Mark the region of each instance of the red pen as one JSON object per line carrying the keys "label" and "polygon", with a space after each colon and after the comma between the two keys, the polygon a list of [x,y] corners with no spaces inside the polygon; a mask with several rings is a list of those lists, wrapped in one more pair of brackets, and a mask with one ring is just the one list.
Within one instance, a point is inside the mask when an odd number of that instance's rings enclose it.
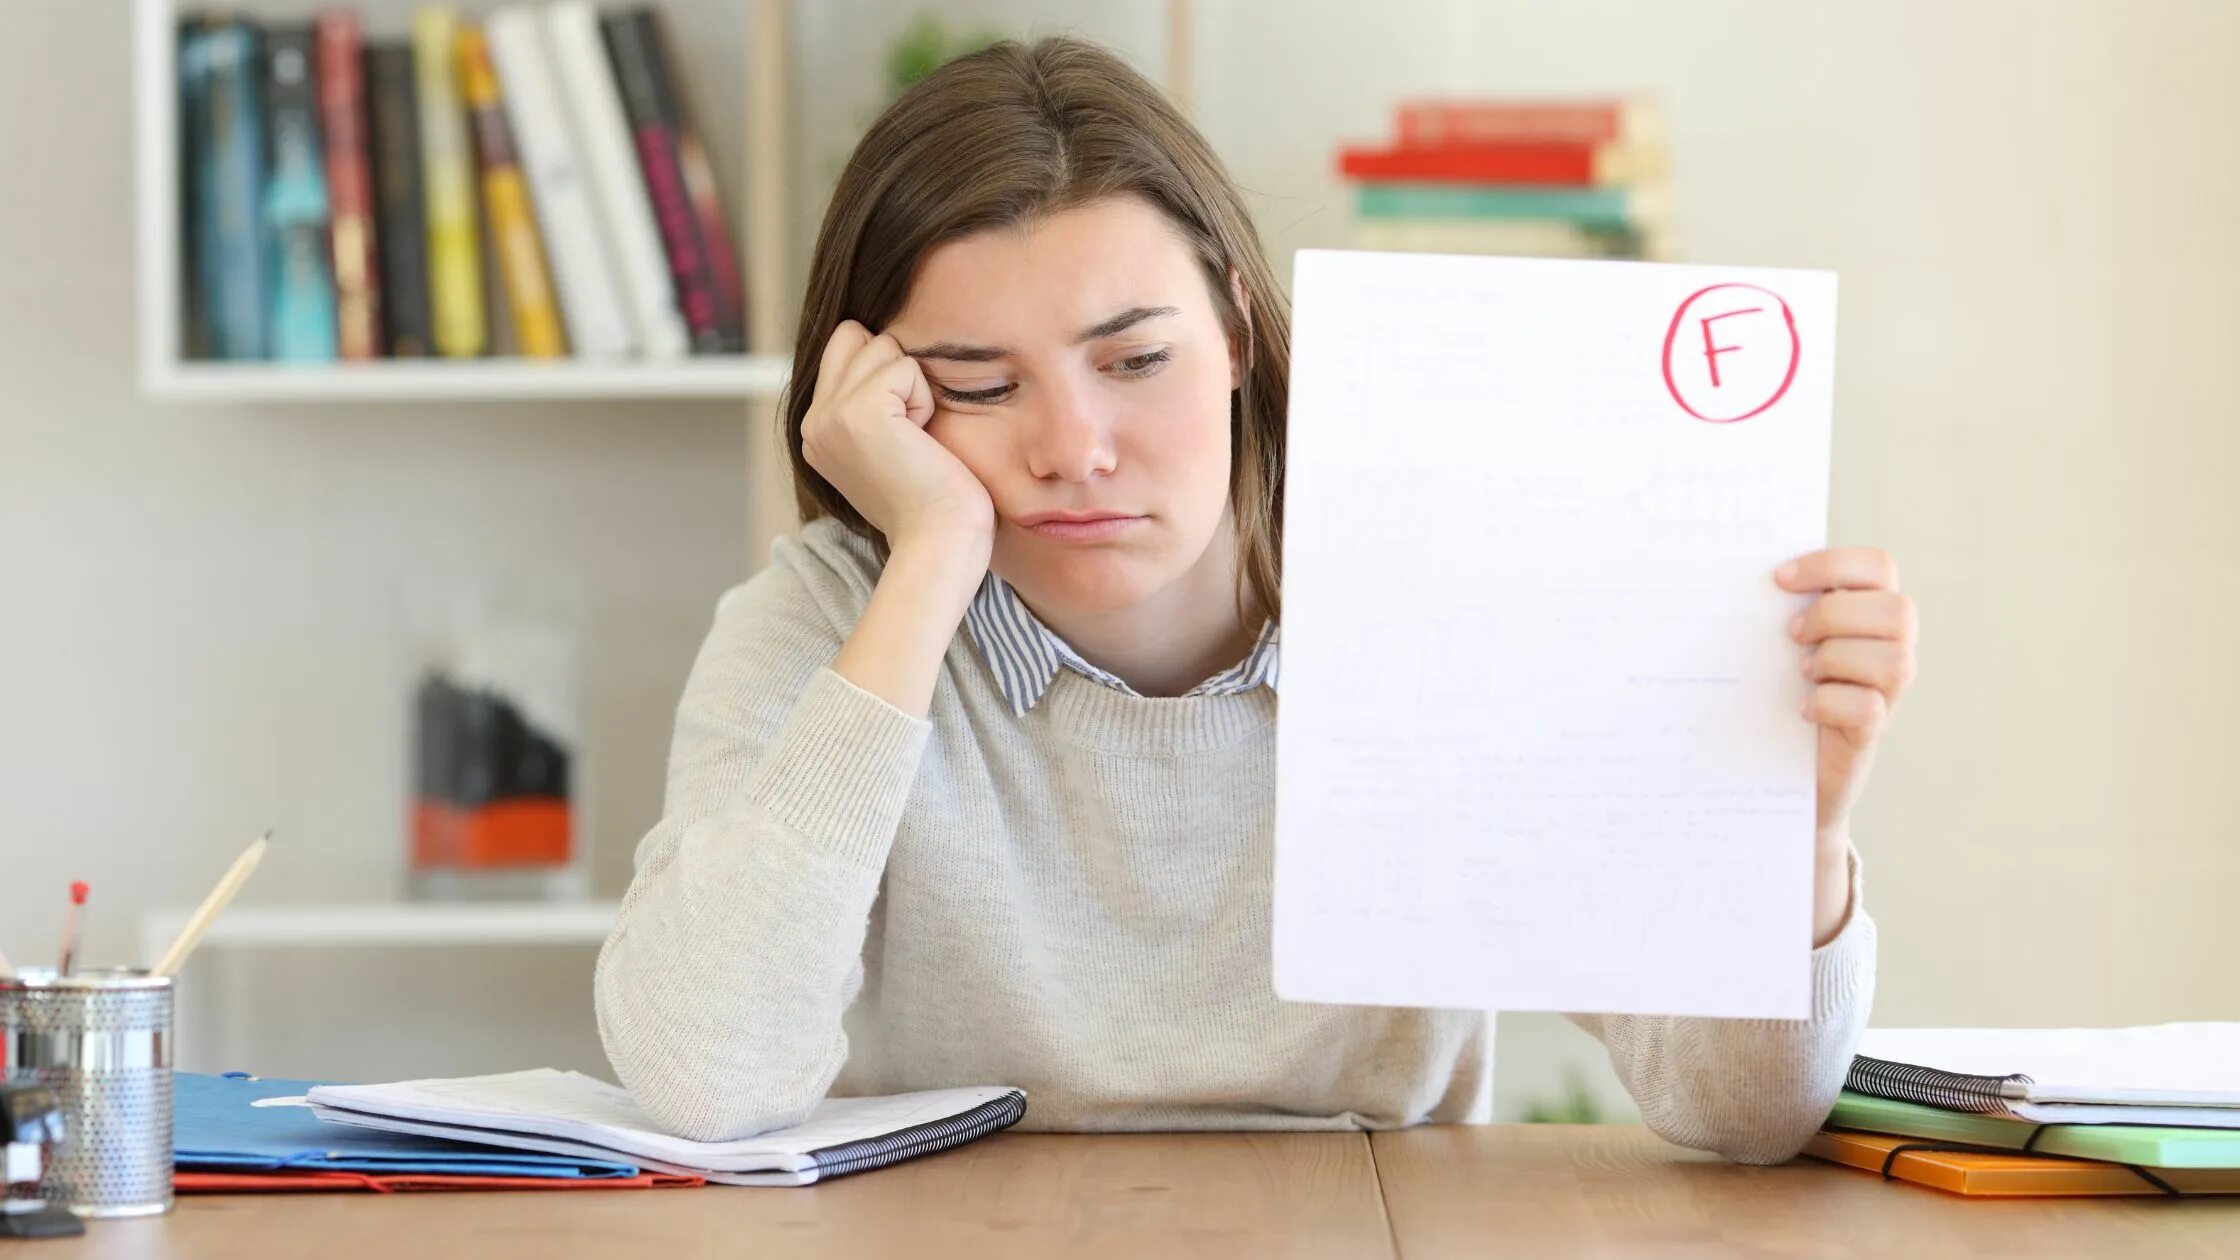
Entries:
{"label": "red pen", "polygon": [[73,883],[70,888],[71,902],[66,914],[62,937],[58,975],[65,976],[72,974],[79,913],[79,908],[83,906],[90,890],[87,883],[79,881]]}

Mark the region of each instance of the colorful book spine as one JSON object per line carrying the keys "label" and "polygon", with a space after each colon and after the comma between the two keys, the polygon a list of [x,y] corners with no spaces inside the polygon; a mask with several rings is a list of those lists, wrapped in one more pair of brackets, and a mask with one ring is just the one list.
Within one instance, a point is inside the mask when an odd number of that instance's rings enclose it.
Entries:
{"label": "colorful book spine", "polygon": [[381,354],[380,283],[370,162],[367,140],[367,109],[362,41],[358,18],[351,10],[336,9],[323,12],[315,22],[317,53],[316,73],[331,211],[330,252],[335,291],[337,348],[344,360],[371,360]]}
{"label": "colorful book spine", "polygon": [[267,122],[271,163],[265,195],[265,213],[277,263],[270,277],[270,358],[287,362],[331,362],[336,356],[335,302],[328,241],[330,208],[318,121],[318,95],[313,79],[315,49],[312,28],[306,24],[276,23],[266,25]]}
{"label": "colorful book spine", "polygon": [[1661,164],[1654,150],[1619,144],[1533,143],[1505,143],[1416,149],[1345,147],[1340,150],[1339,172],[1349,179],[1438,183],[1498,183],[1593,187],[1613,185],[1661,176]]}
{"label": "colorful book spine", "polygon": [[543,242],[569,345],[580,358],[619,358],[631,354],[630,329],[587,179],[572,139],[546,45],[545,32],[534,8],[521,4],[493,12],[486,24],[486,37]]}
{"label": "colorful book spine", "polygon": [[658,228],[597,16],[588,0],[559,0],[541,11],[563,98],[600,214],[601,227],[617,269],[635,344],[647,359],[666,360],[683,356],[689,349],[688,333],[679,308],[661,233]]}
{"label": "colorful book spine", "polygon": [[1650,100],[1574,100],[1485,99],[1481,100],[1422,100],[1403,103],[1396,111],[1396,134],[1400,146],[1410,148],[1513,143],[1566,143],[1591,145],[1619,141],[1643,143],[1656,139],[1658,110]]}
{"label": "colorful book spine", "polygon": [[433,353],[433,328],[429,289],[430,271],[419,141],[415,56],[409,44],[368,44],[365,55],[369,132],[376,210],[374,218],[379,244],[381,329],[386,355],[396,358],[424,357]]}
{"label": "colorful book spine", "polygon": [[481,30],[470,26],[459,29],[456,46],[462,96],[469,114],[485,210],[521,355],[532,358],[562,357],[567,351],[549,270],[487,42]]}
{"label": "colorful book spine", "polygon": [[200,205],[197,218],[211,348],[216,358],[235,360],[263,359],[267,350],[266,278],[270,270],[270,251],[263,208],[266,169],[256,33],[243,23],[228,21],[205,32],[200,41],[207,86],[204,159],[195,180]]}
{"label": "colorful book spine", "polygon": [[1618,188],[1371,183],[1356,186],[1356,213],[1363,218],[1433,218],[1561,221],[1589,231],[1617,232],[1634,229],[1666,215],[1662,190]]}
{"label": "colorful book spine", "polygon": [[601,25],[639,157],[641,171],[664,243],[679,306],[696,353],[721,353],[738,347],[724,330],[712,262],[701,235],[680,164],[676,124],[661,86],[660,54],[649,15],[634,11],[601,16]]}
{"label": "colorful book spine", "polygon": [[178,239],[181,279],[179,312],[182,354],[189,359],[206,359],[214,354],[203,254],[202,190],[200,186],[209,163],[208,142],[210,65],[205,39],[208,20],[199,17],[184,19],[178,24],[176,49],[179,83],[179,103],[177,136],[180,231]]}
{"label": "colorful book spine", "polygon": [[432,5],[415,11],[412,28],[434,346],[444,357],[478,357],[488,343],[473,159],[456,79],[456,44],[460,26],[455,10]]}
{"label": "colorful book spine", "polygon": [[664,24],[657,10],[641,10],[638,20],[650,28],[659,90],[676,127],[680,169],[715,281],[719,322],[729,349],[744,350],[745,283],[721,194],[688,96],[676,67],[680,64]]}

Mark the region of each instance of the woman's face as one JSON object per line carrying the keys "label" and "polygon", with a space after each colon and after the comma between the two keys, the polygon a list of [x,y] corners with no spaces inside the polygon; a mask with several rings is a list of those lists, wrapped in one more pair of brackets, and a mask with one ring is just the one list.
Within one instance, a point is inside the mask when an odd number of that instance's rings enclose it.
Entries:
{"label": "woman's face", "polygon": [[[992,568],[1043,614],[1102,614],[1137,604],[1172,585],[1206,559],[1226,516],[1230,475],[1230,396],[1238,381],[1234,355],[1198,264],[1161,211],[1135,197],[1114,197],[1048,218],[1027,229],[992,229],[942,244],[923,259],[902,312],[886,327],[925,370],[937,410],[926,429],[986,485],[997,511]],[[1049,516],[1101,518],[1071,524]]]}

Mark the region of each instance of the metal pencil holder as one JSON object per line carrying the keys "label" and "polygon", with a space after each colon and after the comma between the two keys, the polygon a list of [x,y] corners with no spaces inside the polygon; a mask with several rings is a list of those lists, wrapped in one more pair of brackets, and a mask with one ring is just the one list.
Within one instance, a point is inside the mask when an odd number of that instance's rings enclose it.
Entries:
{"label": "metal pencil holder", "polygon": [[85,1218],[159,1215],[172,1207],[174,979],[134,969],[86,970],[59,978],[52,970],[28,969],[0,981],[0,1061],[11,1080],[34,1080],[51,1088],[60,1101],[66,1134],[39,1188],[43,1196]]}

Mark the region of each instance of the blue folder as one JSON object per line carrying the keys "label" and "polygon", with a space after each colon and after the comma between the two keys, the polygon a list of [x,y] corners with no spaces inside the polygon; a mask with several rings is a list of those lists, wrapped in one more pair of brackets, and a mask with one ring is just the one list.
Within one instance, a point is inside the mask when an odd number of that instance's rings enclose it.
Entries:
{"label": "blue folder", "polygon": [[319,1120],[306,1105],[255,1106],[258,1099],[299,1097],[323,1082],[175,1073],[174,1165],[180,1170],[272,1172],[293,1169],[331,1170],[373,1174],[441,1174],[578,1179],[628,1178],[639,1174],[636,1165],[604,1159],[522,1151],[461,1141],[390,1132]]}

